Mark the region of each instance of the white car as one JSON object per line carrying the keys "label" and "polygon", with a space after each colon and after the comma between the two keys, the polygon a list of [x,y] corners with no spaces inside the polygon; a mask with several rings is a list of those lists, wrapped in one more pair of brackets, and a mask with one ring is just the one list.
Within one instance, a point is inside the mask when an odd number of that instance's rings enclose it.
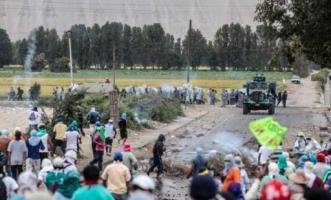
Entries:
{"label": "white car", "polygon": [[293,75],[291,79],[291,82],[295,84],[301,84],[301,81],[299,76],[295,75]]}

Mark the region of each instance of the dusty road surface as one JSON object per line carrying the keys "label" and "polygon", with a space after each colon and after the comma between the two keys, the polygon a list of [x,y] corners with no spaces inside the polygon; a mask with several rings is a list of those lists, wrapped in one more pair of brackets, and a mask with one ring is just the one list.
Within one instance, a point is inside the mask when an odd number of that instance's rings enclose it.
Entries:
{"label": "dusty road surface", "polygon": [[[170,158],[185,165],[189,164],[191,159],[195,156],[195,151],[197,147],[203,148],[206,155],[211,151],[218,152],[223,154],[227,152],[241,152],[254,164],[256,155],[256,144],[248,130],[248,123],[253,120],[268,116],[265,111],[255,112],[248,115],[243,115],[241,108],[230,107],[222,108],[218,105],[213,106],[207,105],[195,105],[189,107],[186,111],[186,116],[180,117],[170,124],[155,123],[155,129],[147,129],[139,131],[131,131],[129,135],[129,141],[133,144],[134,152],[141,160],[140,170],[134,173],[142,173],[147,170],[148,164],[148,160],[151,156],[151,149],[154,141],[160,133],[165,134],[167,139],[166,141],[167,151],[164,159]],[[288,102],[289,108],[278,107],[273,117],[283,125],[288,127],[289,131],[284,142],[285,147],[292,147],[296,135],[299,130],[318,139],[320,133],[320,127],[329,127],[327,110],[318,101],[318,92],[316,84],[312,82],[308,79],[304,79],[301,85],[288,84],[289,97]],[[157,192],[160,199],[189,199],[188,194],[188,187],[190,181],[186,179],[184,174],[174,176],[172,173],[166,172],[161,181],[157,181],[158,185]],[[27,120],[30,107],[30,103],[15,103],[1,102],[0,107],[2,114],[0,114],[0,129],[5,128],[12,130],[17,126],[27,127]],[[87,135],[83,140],[82,148],[83,158],[79,162],[79,168],[83,168],[92,158],[91,152],[90,139]],[[121,149],[121,146],[115,142],[114,150]],[[112,157],[105,156],[105,162],[109,162]],[[155,178],[154,173],[151,177]]]}

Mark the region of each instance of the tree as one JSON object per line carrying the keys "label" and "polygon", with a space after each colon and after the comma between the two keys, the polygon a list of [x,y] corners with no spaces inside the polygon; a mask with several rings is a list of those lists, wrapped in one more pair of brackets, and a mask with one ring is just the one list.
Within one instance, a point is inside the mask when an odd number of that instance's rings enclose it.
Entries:
{"label": "tree", "polygon": [[229,57],[230,53],[228,50],[230,41],[229,34],[229,26],[226,24],[221,27],[223,28],[219,28],[216,33],[215,36],[214,45],[215,43],[215,52],[216,50],[218,64],[221,66],[221,70],[224,71],[225,71],[227,66],[229,66]]}
{"label": "tree", "polygon": [[132,43],[132,38],[131,27],[125,24],[123,32],[122,56],[122,64],[123,62],[125,69],[128,66],[132,66],[133,64],[132,55],[132,51],[131,47]]}
{"label": "tree", "polygon": [[330,33],[331,21],[329,16],[331,16],[331,2],[328,0],[317,0],[319,1],[303,0],[282,1],[276,0],[265,0],[257,5],[256,14],[256,19],[270,28],[269,33],[270,37],[280,38],[284,41],[291,41],[297,38],[300,42],[302,50],[308,59],[313,61],[319,64],[323,67],[331,67],[331,57],[329,56],[331,53],[331,37]]}
{"label": "tree", "polygon": [[55,72],[68,72],[70,71],[69,62],[70,62],[69,58],[65,57],[60,57],[62,58],[56,58],[54,62],[50,65],[50,71]]}
{"label": "tree", "polygon": [[8,35],[6,31],[2,29],[0,29],[0,68],[1,68],[5,65],[10,64],[10,63],[12,59],[12,46]]}
{"label": "tree", "polygon": [[33,64],[32,62],[31,70],[34,72],[38,72],[42,71],[46,64],[45,53],[41,53],[37,55],[33,58]]}
{"label": "tree", "polygon": [[209,41],[207,49],[206,64],[211,67],[212,70],[217,70],[217,67],[218,63],[216,50],[212,42],[210,41]]}
{"label": "tree", "polygon": [[[207,48],[207,41],[203,36],[201,32],[197,29],[192,29],[191,32],[190,46],[189,43],[189,32],[187,32],[187,34],[184,39],[183,44],[184,49],[183,50],[185,55],[190,57],[192,69],[196,69],[196,67],[203,63],[203,60],[206,54]],[[189,51],[189,55],[188,53]]]}

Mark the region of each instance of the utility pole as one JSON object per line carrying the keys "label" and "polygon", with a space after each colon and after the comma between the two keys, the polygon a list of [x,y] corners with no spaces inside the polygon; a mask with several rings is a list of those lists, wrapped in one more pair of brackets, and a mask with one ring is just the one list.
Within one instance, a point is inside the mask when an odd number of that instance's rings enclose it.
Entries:
{"label": "utility pole", "polygon": [[116,56],[115,47],[113,47],[112,55],[113,57],[113,62],[112,63],[113,67],[112,65],[113,80],[113,87],[115,88],[116,83],[115,82],[115,74],[116,60]]}
{"label": "utility pole", "polygon": [[66,34],[68,38],[69,48],[69,52],[70,64],[69,62],[70,70],[70,85],[72,88],[74,84],[73,73],[73,67],[72,54],[71,39],[71,31],[67,31]]}
{"label": "utility pole", "polygon": [[188,39],[188,51],[187,55],[188,53],[187,57],[188,55],[187,62],[187,83],[190,83],[190,75],[191,59],[191,39],[192,25],[192,21],[190,18],[189,23]]}

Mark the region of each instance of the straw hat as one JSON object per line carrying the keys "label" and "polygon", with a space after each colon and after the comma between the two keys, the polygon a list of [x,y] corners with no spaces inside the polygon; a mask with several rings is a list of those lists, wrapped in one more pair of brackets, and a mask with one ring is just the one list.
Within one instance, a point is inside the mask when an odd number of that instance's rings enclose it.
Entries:
{"label": "straw hat", "polygon": [[308,178],[303,170],[297,170],[297,171],[289,176],[289,179],[293,182],[297,184],[307,184],[308,180]]}
{"label": "straw hat", "polygon": [[304,133],[301,131],[299,131],[297,135],[298,137],[302,136],[300,137],[305,137]]}

